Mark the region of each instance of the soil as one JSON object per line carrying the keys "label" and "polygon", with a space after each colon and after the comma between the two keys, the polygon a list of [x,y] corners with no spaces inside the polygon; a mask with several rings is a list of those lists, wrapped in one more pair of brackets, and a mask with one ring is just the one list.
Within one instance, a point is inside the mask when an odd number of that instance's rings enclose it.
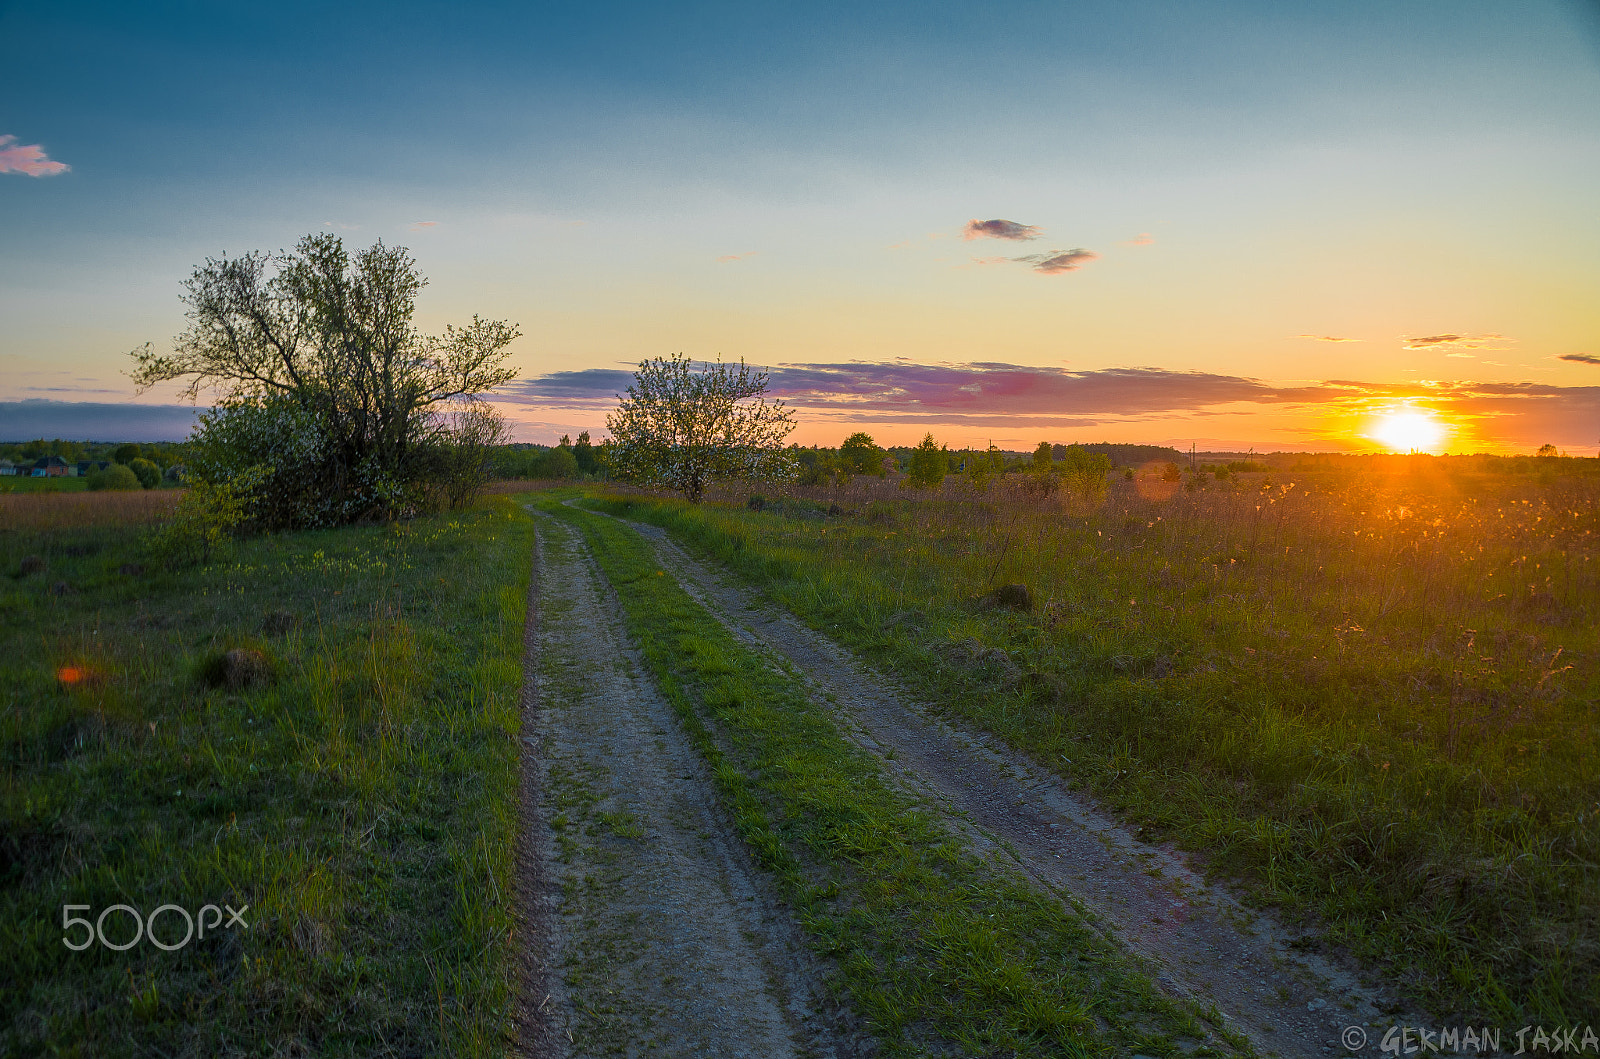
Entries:
{"label": "soil", "polygon": [[536,675],[524,697],[525,847],[520,853],[524,911],[523,1042],[527,1054],[546,1056],[616,1055],[765,1057],[854,1055],[867,1046],[826,998],[823,968],[719,808],[710,776],[669,705],[656,694],[618,621],[615,598],[577,535],[553,519],[540,522],[536,575],[537,608],[530,606],[527,672]]}
{"label": "soil", "polygon": [[[1063,779],[992,738],[954,726],[862,666],[850,653],[764,599],[730,573],[691,558],[657,527],[628,523],[652,542],[662,563],[739,638],[788,669],[834,710],[847,734],[882,759],[886,772],[978,847],[1000,848],[1034,884],[1072,903],[1128,949],[1168,994],[1214,1008],[1264,1056],[1328,1056],[1354,1053],[1340,1038],[1349,1027],[1376,1028],[1407,1019],[1395,998],[1337,958],[1307,951],[1307,938],[1246,905],[1221,885],[1213,885],[1179,850],[1143,842],[1068,786]],[[1373,1051],[1379,1035],[1370,1032],[1364,1051]]]}

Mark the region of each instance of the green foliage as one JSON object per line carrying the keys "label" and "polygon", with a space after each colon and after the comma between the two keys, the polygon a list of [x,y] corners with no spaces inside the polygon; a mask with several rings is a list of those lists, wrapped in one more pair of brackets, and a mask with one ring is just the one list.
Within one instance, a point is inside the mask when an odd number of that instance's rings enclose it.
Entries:
{"label": "green foliage", "polygon": [[1032,469],[1036,472],[1045,473],[1052,469],[1053,456],[1051,443],[1041,441],[1032,455]]}
{"label": "green foliage", "polygon": [[998,447],[991,443],[985,451],[967,451],[963,454],[965,464],[964,483],[970,492],[983,493],[996,477],[1005,473],[1005,455]]}
{"label": "green foliage", "polygon": [[86,478],[88,489],[92,491],[111,490],[134,490],[145,488],[134,470],[126,465],[117,462],[104,469],[91,471]]}
{"label": "green foliage", "polygon": [[541,455],[535,463],[533,477],[541,479],[570,480],[578,477],[580,470],[573,449],[564,444],[551,449]]}
{"label": "green foliage", "polygon": [[193,479],[182,497],[172,519],[150,536],[148,546],[153,557],[177,566],[208,563],[215,553],[229,545],[236,530],[247,523],[265,491],[263,485],[274,480],[273,468],[255,467],[224,480]]}
{"label": "green foliage", "polygon": [[592,443],[588,431],[583,431],[572,447],[572,453],[579,473],[586,476],[596,475],[600,470],[600,459],[596,448]]}
{"label": "green foliage", "polygon": [[766,402],[767,373],[751,371],[741,359],[737,367],[719,362],[694,373],[692,362],[682,354],[642,362],[618,409],[606,418],[611,437],[606,459],[612,471],[625,480],[670,487],[696,503],[703,497],[707,485],[716,480],[787,481],[796,475],[795,463],[781,445],[794,426],[793,415],[780,401]]}
{"label": "green foliage", "polygon": [[136,476],[141,486],[146,489],[152,489],[159,485],[161,478],[161,469],[150,460],[139,457],[135,457],[127,463],[129,468]]}
{"label": "green foliage", "polygon": [[142,455],[140,445],[133,443],[126,443],[118,446],[114,451],[111,458],[119,464],[129,464],[133,459],[138,458]]}
{"label": "green foliage", "polygon": [[912,453],[905,483],[913,488],[924,489],[938,489],[945,475],[947,466],[946,451],[937,444],[929,432]]}
{"label": "green foliage", "polygon": [[871,474],[881,477],[884,475],[883,462],[886,452],[876,444],[871,436],[863,432],[856,432],[848,437],[839,447],[839,461],[848,473],[860,475]]}
{"label": "green foliage", "polygon": [[191,325],[171,354],[156,354],[149,345],[133,352],[139,387],[186,378],[191,398],[207,385],[221,386],[225,398],[196,428],[198,455],[190,474],[222,483],[257,467],[271,466],[251,518],[270,528],[329,526],[370,518],[404,517],[469,496],[488,473],[487,451],[504,431],[498,417],[477,396],[512,378],[505,348],[519,333],[513,324],[476,318],[466,327],[447,326],[442,336],[425,336],[412,325],[416,295],[426,283],[405,249],[375,246],[350,255],[336,235],[320,234],[303,238],[292,253],[209,260],[185,285]]}

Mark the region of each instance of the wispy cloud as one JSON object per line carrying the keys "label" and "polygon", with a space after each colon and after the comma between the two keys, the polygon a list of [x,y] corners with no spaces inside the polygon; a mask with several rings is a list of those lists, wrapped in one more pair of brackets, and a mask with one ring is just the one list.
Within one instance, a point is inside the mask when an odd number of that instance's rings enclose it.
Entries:
{"label": "wispy cloud", "polygon": [[1030,264],[1035,271],[1047,274],[1055,274],[1078,270],[1082,264],[1099,257],[1098,253],[1082,248],[1023,256],[1012,260]]}
{"label": "wispy cloud", "polygon": [[1304,339],[1334,343],[1360,342],[1360,339],[1333,336],[1309,334],[1300,334],[1293,337]]}
{"label": "wispy cloud", "polygon": [[413,231],[420,231],[432,228],[438,226],[439,222],[435,221],[416,221],[409,226],[408,230]]}
{"label": "wispy cloud", "polygon": [[756,250],[744,253],[723,255],[716,258],[717,263],[728,263],[740,261],[756,255]]}
{"label": "wispy cloud", "polygon": [[59,175],[70,170],[70,165],[49,159],[41,145],[25,145],[17,143],[17,137],[13,135],[0,135],[0,173],[18,173],[34,177]]}
{"label": "wispy cloud", "polygon": [[1507,341],[1506,336],[1494,333],[1489,333],[1474,335],[1447,333],[1417,337],[1404,337],[1404,348],[1411,350],[1441,350],[1494,349],[1503,348],[1492,343]]}
{"label": "wispy cloud", "polygon": [[1556,359],[1569,362],[1580,363],[1595,365],[1600,365],[1600,356],[1588,353],[1572,353],[1558,355]]}
{"label": "wispy cloud", "polygon": [[[1368,414],[1398,401],[1415,400],[1459,422],[1476,424],[1478,435],[1519,445],[1534,445],[1551,440],[1568,445],[1593,436],[1593,423],[1600,419],[1600,386],[1566,387],[1542,384],[1451,381],[1368,382],[1336,379],[1304,384],[1281,385],[1255,378],[1149,367],[1131,367],[1083,370],[998,363],[918,364],[902,360],[891,363],[786,363],[769,371],[769,393],[811,418],[892,425],[979,427],[1076,427],[1267,412],[1339,417]],[[496,398],[509,404],[584,410],[594,417],[609,409],[633,381],[632,370],[596,368],[551,374],[511,384]]]}
{"label": "wispy cloud", "polygon": [[1155,244],[1154,236],[1149,233],[1141,233],[1133,239],[1126,241],[1124,245],[1135,246],[1145,246]]}
{"label": "wispy cloud", "polygon": [[1001,256],[994,257],[972,258],[971,263],[977,265],[994,265],[1010,263],[1011,259]]}
{"label": "wispy cloud", "polygon": [[359,228],[359,225],[347,224],[341,222],[325,221],[324,227],[342,230],[355,230]]}
{"label": "wispy cloud", "polygon": [[1040,230],[1037,226],[1022,224],[1011,220],[999,219],[982,220],[972,219],[964,227],[962,235],[965,240],[973,240],[981,238],[991,238],[1018,241],[1031,240],[1038,237]]}
{"label": "wispy cloud", "polygon": [[[853,413],[916,415],[1046,416],[1129,415],[1240,402],[1279,404],[1332,399],[1345,390],[1327,392],[1315,387],[1282,388],[1248,378],[1152,368],[1119,368],[1077,372],[1061,368],[1023,366],[1000,363],[928,365],[903,362],[884,364],[787,364],[769,370],[769,393],[799,408],[848,410]],[[510,385],[501,398],[514,402],[586,405],[596,402],[608,405],[634,381],[631,370],[598,368],[550,374]]]}

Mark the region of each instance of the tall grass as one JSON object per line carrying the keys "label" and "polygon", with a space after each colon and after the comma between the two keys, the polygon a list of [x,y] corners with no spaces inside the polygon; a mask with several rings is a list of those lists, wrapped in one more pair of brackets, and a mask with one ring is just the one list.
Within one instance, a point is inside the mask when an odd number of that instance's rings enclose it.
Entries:
{"label": "tall grass", "polygon": [[[1600,636],[1600,482],[1430,473],[1425,462],[1417,472],[1349,477],[1330,472],[1260,475],[1158,497],[1147,482],[1118,483],[1095,508],[986,498],[880,499],[822,494],[763,514],[733,507],[611,501],[689,536],[766,584],[778,598],[903,676],[915,690],[1007,738],[1123,810],[1148,836],[1169,836],[1248,882],[1257,897],[1319,926],[1323,937],[1387,967],[1439,1013],[1553,1020],[1600,1016]],[[1027,583],[1039,602],[1030,615],[977,609],[973,599],[1001,583]],[[1012,667],[981,664],[968,642],[1007,651]]]}
{"label": "tall grass", "polygon": [[140,526],[163,520],[171,515],[182,495],[182,490],[152,490],[135,492],[30,492],[0,493],[0,533],[11,531],[43,531],[87,527]]}
{"label": "tall grass", "polygon": [[[0,1053],[71,1055],[501,1055],[507,1043],[512,965],[511,875],[517,808],[520,654],[532,529],[527,516],[504,500],[474,511],[401,525],[289,534],[241,543],[227,564],[167,571],[147,560],[131,527],[82,524],[0,532],[8,562],[0,572],[0,924],[10,976],[0,995]],[[144,942],[126,951],[64,948],[63,905],[89,904],[91,916],[119,902],[148,915],[161,904],[249,906],[247,928],[218,931],[171,952]],[[258,650],[271,679],[244,688],[219,682],[226,650]],[[17,576],[19,554],[49,555],[49,575]],[[169,914],[168,940],[183,931]]]}

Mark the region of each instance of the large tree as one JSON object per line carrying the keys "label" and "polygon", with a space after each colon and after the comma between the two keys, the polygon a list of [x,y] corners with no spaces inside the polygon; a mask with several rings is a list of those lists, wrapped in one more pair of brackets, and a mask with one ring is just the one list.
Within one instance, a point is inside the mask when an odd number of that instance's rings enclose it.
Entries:
{"label": "large tree", "polygon": [[671,487],[697,503],[710,482],[718,479],[787,480],[795,475],[795,460],[783,450],[782,442],[794,428],[793,413],[779,401],[766,401],[767,375],[743,364],[706,364],[697,373],[688,357],[678,354],[642,362],[615,412],[606,417],[611,439],[607,457],[609,466],[620,478]]}
{"label": "large tree", "polygon": [[[196,441],[214,435],[212,470],[224,476],[243,460],[291,477],[303,503],[268,520],[283,523],[336,522],[413,507],[432,481],[455,474],[442,493],[455,500],[464,452],[476,452],[500,433],[478,396],[513,378],[514,370],[504,365],[507,345],[520,334],[514,324],[479,319],[430,337],[412,324],[416,296],[426,282],[406,248],[377,245],[350,254],[335,234],[313,234],[301,240],[293,251],[207,260],[184,285],[190,325],[167,354],[147,346],[135,351],[132,377],[141,390],[165,381],[186,380],[190,400],[206,389],[220,394],[219,406],[203,420]],[[262,490],[288,492],[288,481],[266,482]]]}

